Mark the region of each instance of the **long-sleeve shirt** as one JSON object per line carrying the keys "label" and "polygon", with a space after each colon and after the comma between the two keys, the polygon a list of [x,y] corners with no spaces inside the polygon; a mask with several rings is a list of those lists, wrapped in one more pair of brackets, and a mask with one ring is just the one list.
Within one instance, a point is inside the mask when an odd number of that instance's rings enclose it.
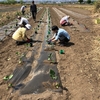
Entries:
{"label": "long-sleeve shirt", "polygon": [[63,29],[59,28],[58,32],[54,34],[53,38],[55,38],[55,40],[59,40],[57,39],[63,40],[65,37],[70,40],[70,37],[67,31]]}
{"label": "long-sleeve shirt", "polygon": [[30,11],[32,12],[36,12],[37,14],[37,6],[35,4],[30,6]]}
{"label": "long-sleeve shirt", "polygon": [[26,32],[26,28],[23,27],[19,27],[12,36],[13,39],[17,41],[21,41],[26,40],[25,34]]}
{"label": "long-sleeve shirt", "polygon": [[17,24],[22,25],[24,23],[28,24],[29,23],[27,19],[23,17],[21,17],[21,19],[19,23]]}
{"label": "long-sleeve shirt", "polygon": [[25,6],[23,5],[20,10],[20,11],[24,11],[25,10]]}
{"label": "long-sleeve shirt", "polygon": [[69,16],[67,16],[63,17],[60,21],[60,25],[63,21],[69,22],[68,21]]}

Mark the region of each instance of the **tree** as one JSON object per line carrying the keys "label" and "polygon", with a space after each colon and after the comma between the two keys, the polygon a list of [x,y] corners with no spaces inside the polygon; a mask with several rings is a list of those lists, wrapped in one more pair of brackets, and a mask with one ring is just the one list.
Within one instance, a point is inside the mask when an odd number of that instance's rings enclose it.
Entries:
{"label": "tree", "polygon": [[20,4],[23,4],[24,3],[23,0],[20,0]]}
{"label": "tree", "polygon": [[77,1],[81,3],[80,4],[84,1],[83,0],[79,0]]}
{"label": "tree", "polygon": [[91,2],[91,0],[87,0],[87,3],[90,4]]}
{"label": "tree", "polygon": [[15,4],[16,2],[16,0],[7,0],[6,2],[9,4]]}
{"label": "tree", "polygon": [[94,3],[95,7],[95,10],[94,8],[95,12],[100,12],[100,0],[96,0]]}

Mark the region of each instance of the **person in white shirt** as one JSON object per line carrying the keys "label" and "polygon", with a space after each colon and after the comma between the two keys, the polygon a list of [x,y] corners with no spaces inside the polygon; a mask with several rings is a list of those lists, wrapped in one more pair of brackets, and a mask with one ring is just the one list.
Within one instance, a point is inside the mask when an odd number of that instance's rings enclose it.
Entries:
{"label": "person in white shirt", "polygon": [[17,24],[20,26],[22,25],[25,26],[27,24],[29,24],[29,22],[26,18],[19,16],[18,15],[18,20],[21,21]]}
{"label": "person in white shirt", "polygon": [[24,15],[25,14],[25,10],[26,6],[23,5],[20,10],[21,10],[22,14]]}
{"label": "person in white shirt", "polygon": [[71,25],[73,24],[69,22],[70,16],[64,16],[60,21],[61,26]]}

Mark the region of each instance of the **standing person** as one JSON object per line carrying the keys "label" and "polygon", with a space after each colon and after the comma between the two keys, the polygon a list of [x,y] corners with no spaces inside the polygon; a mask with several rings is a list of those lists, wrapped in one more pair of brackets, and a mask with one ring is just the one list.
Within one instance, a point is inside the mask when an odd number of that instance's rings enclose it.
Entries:
{"label": "standing person", "polygon": [[24,26],[19,27],[14,33],[12,36],[13,39],[15,40],[17,45],[22,45],[22,44],[31,42],[31,38],[30,40],[26,35],[26,30],[28,30],[32,27],[31,26],[30,24],[26,24],[24,28]]}
{"label": "standing person", "polygon": [[64,16],[60,21],[61,26],[71,25],[73,24],[69,22],[70,16]]}
{"label": "standing person", "polygon": [[37,7],[34,3],[34,1],[32,1],[32,5],[30,7],[30,11],[32,14],[33,19],[36,23],[36,17],[37,11]]}
{"label": "standing person", "polygon": [[23,5],[20,10],[21,10],[22,14],[24,15],[25,14],[25,10],[26,6]]}
{"label": "standing person", "polygon": [[25,26],[27,24],[29,24],[29,22],[26,18],[19,16],[18,15],[18,20],[21,21],[17,24],[20,26],[22,25]]}
{"label": "standing person", "polygon": [[65,44],[68,43],[70,40],[70,36],[67,31],[61,28],[57,28],[59,27],[55,25],[53,27],[52,25],[52,30],[54,34],[55,35],[51,38],[52,39],[47,42],[51,43],[50,42],[56,43],[58,39],[60,42],[59,43],[63,45],[67,45]]}

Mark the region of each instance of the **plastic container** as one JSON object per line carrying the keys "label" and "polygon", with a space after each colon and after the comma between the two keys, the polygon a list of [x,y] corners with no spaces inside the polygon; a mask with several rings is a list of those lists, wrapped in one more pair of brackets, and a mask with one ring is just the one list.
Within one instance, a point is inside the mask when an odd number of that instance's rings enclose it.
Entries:
{"label": "plastic container", "polygon": [[64,54],[64,50],[60,50],[60,52],[59,50],[60,54]]}

